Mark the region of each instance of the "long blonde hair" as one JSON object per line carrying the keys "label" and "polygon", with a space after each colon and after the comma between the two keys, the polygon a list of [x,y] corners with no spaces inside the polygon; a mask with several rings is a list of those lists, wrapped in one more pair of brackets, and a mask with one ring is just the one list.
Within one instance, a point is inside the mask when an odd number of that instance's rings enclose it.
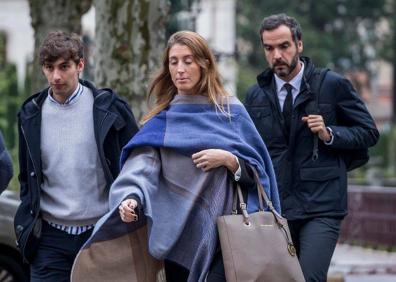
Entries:
{"label": "long blonde hair", "polygon": [[210,102],[214,104],[222,113],[226,113],[222,101],[225,101],[222,98],[230,96],[222,84],[214,56],[209,47],[205,39],[197,33],[190,31],[180,31],[173,34],[169,39],[163,55],[161,68],[154,77],[149,87],[148,98],[148,104],[154,97],[155,103],[151,110],[143,117],[142,122],[143,124],[168,106],[177,93],[177,89],[172,80],[169,68],[169,53],[171,48],[176,44],[184,45],[190,48],[197,64],[199,65],[201,73],[201,78],[197,85],[197,94],[205,95],[208,96]]}

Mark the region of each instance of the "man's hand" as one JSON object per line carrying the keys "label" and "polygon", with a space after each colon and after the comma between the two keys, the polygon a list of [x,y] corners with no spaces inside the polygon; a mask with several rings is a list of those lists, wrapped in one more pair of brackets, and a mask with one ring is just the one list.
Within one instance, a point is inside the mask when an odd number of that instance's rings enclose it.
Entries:
{"label": "man's hand", "polygon": [[192,155],[192,159],[197,168],[199,168],[206,172],[211,169],[216,168],[222,166],[226,166],[233,174],[238,170],[239,166],[237,162],[236,157],[231,153],[227,151],[219,149],[206,149],[208,150],[203,150]]}
{"label": "man's hand", "polygon": [[331,138],[331,136],[325,124],[322,116],[320,115],[307,115],[309,116],[302,117],[302,121],[307,123],[307,125],[314,134],[318,134],[319,139],[320,139],[325,142],[330,142]]}

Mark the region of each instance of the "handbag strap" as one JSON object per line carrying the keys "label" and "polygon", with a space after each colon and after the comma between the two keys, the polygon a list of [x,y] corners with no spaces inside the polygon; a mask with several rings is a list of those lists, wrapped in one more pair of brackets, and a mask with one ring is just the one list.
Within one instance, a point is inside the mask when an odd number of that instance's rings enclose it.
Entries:
{"label": "handbag strap", "polygon": [[[292,241],[287,230],[287,225],[284,224],[281,217],[274,208],[271,201],[269,199],[262,186],[258,175],[256,170],[252,167],[255,177],[255,181],[256,181],[259,200],[259,210],[264,212],[263,198],[268,208],[273,215],[277,224],[279,228],[283,230],[287,244],[287,248],[291,256],[296,256],[296,251]],[[251,224],[249,219],[249,215],[247,211],[247,207],[244,201],[242,191],[239,185],[234,185],[233,198],[232,214],[237,214],[237,203],[239,198],[240,208],[242,212],[243,220],[245,225],[250,226]]]}
{"label": "handbag strap", "polygon": [[235,214],[237,214],[237,202],[239,198],[239,205],[242,212],[243,218],[243,220],[246,225],[250,225],[249,216],[247,209],[246,203],[244,201],[242,191],[239,185],[239,184],[236,185],[236,189],[234,186],[233,201],[233,209],[232,213]]}
{"label": "handbag strap", "polygon": [[253,168],[252,169],[254,173],[255,179],[255,180],[257,187],[258,194],[259,200],[260,209],[264,210],[263,209],[262,199],[264,199],[265,203],[269,210],[275,214],[277,218],[279,215],[273,206],[272,202],[270,200],[265,192],[263,187],[260,181],[257,171]]}
{"label": "handbag strap", "polygon": [[261,184],[257,171],[253,168],[252,169],[253,171],[255,176],[255,180],[257,184],[257,188],[259,199],[259,203],[261,198],[264,198],[266,204],[270,211],[274,216],[275,220],[278,225],[283,231],[284,232],[287,243],[287,247],[290,254],[290,255],[295,256],[296,254],[296,250],[287,230],[287,224],[285,227],[284,221],[283,223],[282,218],[274,208],[266,193]]}
{"label": "handbag strap", "polygon": [[237,190],[237,185],[239,184],[234,184],[233,187],[233,201],[232,210],[232,214],[236,215],[237,213],[237,203],[238,199]]}

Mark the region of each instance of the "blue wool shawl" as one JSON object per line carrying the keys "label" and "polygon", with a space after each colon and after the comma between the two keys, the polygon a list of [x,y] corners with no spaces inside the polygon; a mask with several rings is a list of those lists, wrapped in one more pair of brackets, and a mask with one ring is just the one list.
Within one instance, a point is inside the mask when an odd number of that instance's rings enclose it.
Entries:
{"label": "blue wool shawl", "polygon": [[[132,149],[137,147],[148,146],[159,148],[163,147],[175,150],[182,154],[190,156],[201,150],[214,148],[226,150],[243,159],[257,170],[262,185],[276,210],[280,213],[281,208],[274,170],[268,151],[245,108],[236,97],[228,97],[228,106],[224,109],[230,111],[230,116],[226,116],[209,103],[207,97],[198,95],[176,95],[168,108],[152,118],[144,126],[129,142],[122,150],[121,161],[121,167]],[[251,188],[248,194],[248,212],[258,211],[258,203],[257,192]]]}

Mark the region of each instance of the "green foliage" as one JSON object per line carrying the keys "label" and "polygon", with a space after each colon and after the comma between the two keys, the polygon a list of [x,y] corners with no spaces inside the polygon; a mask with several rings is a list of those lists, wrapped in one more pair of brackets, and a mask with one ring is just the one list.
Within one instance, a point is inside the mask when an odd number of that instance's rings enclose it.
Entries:
{"label": "green foliage", "polygon": [[[194,30],[194,14],[192,11],[192,9],[195,4],[199,4],[200,0],[170,0],[170,7],[168,23],[166,27],[166,40],[174,33],[182,29]],[[182,13],[187,11],[191,13],[186,14]]]}
{"label": "green foliage", "polygon": [[[8,149],[11,154],[13,160],[14,176],[18,175],[17,148],[17,126],[16,117],[18,106],[22,102],[18,92],[16,65],[7,63],[5,49],[6,51],[6,37],[5,33],[0,33],[0,129],[3,133],[7,149]],[[12,190],[17,190],[18,184],[17,177],[13,177],[10,186]]]}
{"label": "green foliage", "polygon": [[168,38],[174,33],[179,30],[179,25],[177,15],[180,11],[184,8],[182,4],[182,0],[171,0],[170,3],[171,3],[170,7],[169,20],[166,29],[166,38]]}
{"label": "green foliage", "polygon": [[18,149],[16,145],[12,150],[9,150],[13,163],[13,165],[14,175],[9,184],[8,188],[14,191],[18,191],[19,189],[19,181],[17,176],[19,175],[19,171],[18,154]]}
{"label": "green foliage", "polygon": [[382,131],[378,142],[377,145],[369,149],[369,153],[371,158],[370,162],[375,161],[377,166],[386,167],[390,164],[390,158],[391,160],[390,152],[390,148],[391,132],[393,131]]}
{"label": "green foliage", "polygon": [[245,63],[241,63],[239,66],[238,80],[236,92],[238,97],[241,101],[244,101],[245,99],[247,89],[254,84],[255,84],[257,75],[261,70],[258,68],[254,68],[250,67]]}
{"label": "green foliage", "polygon": [[[18,97],[17,78],[16,66],[13,64],[6,63],[4,56],[2,59],[2,64],[0,64],[0,128],[4,135],[5,140],[7,148],[11,149],[15,147],[16,139],[16,114],[19,101]],[[5,40],[0,40],[0,41],[5,43]]]}

